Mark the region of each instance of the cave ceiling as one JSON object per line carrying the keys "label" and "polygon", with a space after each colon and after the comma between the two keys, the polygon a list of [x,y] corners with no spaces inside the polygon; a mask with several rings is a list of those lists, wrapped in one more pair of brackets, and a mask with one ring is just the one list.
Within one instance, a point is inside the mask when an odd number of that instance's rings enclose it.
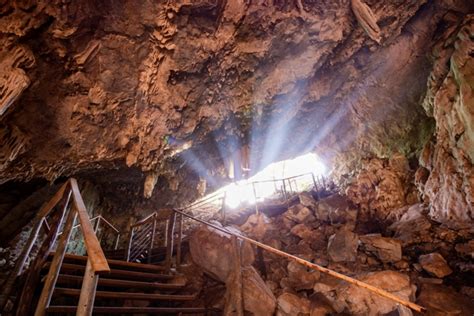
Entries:
{"label": "cave ceiling", "polygon": [[[73,175],[111,183],[131,182],[141,189],[146,176],[160,177],[158,185],[178,188],[171,178],[181,174],[183,180],[199,165],[205,169],[206,176],[226,178],[222,161],[241,145],[249,144],[254,158],[264,164],[263,158],[270,147],[276,153],[269,160],[276,160],[315,150],[327,161],[356,160],[366,155],[386,156],[396,151],[415,156],[432,133],[433,122],[421,104],[433,64],[431,55],[434,45],[447,29],[458,28],[469,9],[469,1],[375,0],[361,1],[218,1],[91,1],[7,1],[0,5],[0,140],[0,183],[25,182],[35,179],[53,180]],[[375,34],[360,19],[369,9],[379,28]]]}

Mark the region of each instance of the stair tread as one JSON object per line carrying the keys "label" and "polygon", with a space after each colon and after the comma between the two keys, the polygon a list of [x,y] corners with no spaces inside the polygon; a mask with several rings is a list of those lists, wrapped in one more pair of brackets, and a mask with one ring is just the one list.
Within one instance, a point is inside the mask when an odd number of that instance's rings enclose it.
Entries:
{"label": "stair tread", "polygon": [[[98,283],[99,286],[113,286],[122,287],[139,288],[162,289],[179,289],[183,288],[186,284],[170,283],[148,282],[135,281],[131,280],[110,279],[102,277],[100,277]],[[60,274],[58,278],[58,283],[61,283],[65,281],[74,281],[80,283],[84,280],[82,276],[76,276],[72,275]]]}
{"label": "stair tread", "polygon": [[[125,292],[103,291],[96,291],[96,299],[105,298],[127,299],[132,300],[155,300],[178,301],[190,301],[196,299],[196,295],[168,294],[161,294],[141,293]],[[79,296],[81,291],[80,289],[62,288],[56,287],[53,294],[61,294],[69,296]]]}
{"label": "stair tread", "polygon": [[[108,264],[111,266],[117,266],[126,268],[130,268],[142,270],[147,270],[152,271],[161,272],[165,270],[165,267],[151,264],[139,263],[125,261],[123,260],[107,259]],[[80,261],[84,262],[84,265],[87,261],[88,257],[86,256],[77,255],[73,254],[65,254],[65,259]],[[50,257],[55,254],[54,253],[53,251],[51,254],[50,252]]]}
{"label": "stair tread", "polygon": [[[111,278],[116,278],[120,277],[129,278],[140,278],[153,280],[157,279],[168,280],[173,278],[173,275],[160,274],[145,272],[134,271],[117,269],[112,268],[110,272],[102,275]],[[64,272],[65,271],[84,271],[86,266],[75,264],[67,263],[63,263],[60,271]],[[49,268],[51,262],[47,262],[43,268]]]}
{"label": "stair tread", "polygon": [[[130,313],[128,314],[143,313],[154,313],[158,314],[165,313],[205,313],[208,309],[201,307],[110,307],[94,306],[93,313],[118,313],[123,314]],[[53,306],[55,305],[47,307],[46,311],[50,313],[74,313],[78,307],[74,306]]]}

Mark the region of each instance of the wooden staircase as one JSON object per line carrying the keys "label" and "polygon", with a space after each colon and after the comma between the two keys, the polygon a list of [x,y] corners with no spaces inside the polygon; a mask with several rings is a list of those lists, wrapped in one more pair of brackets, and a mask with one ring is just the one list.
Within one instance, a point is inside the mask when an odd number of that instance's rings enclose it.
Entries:
{"label": "wooden staircase", "polygon": [[[118,260],[107,260],[110,268],[110,273],[102,275],[98,281],[93,310],[93,314],[158,314],[162,315],[171,314],[195,314],[203,315],[211,313],[204,308],[186,307],[181,306],[186,302],[190,302],[196,299],[195,295],[186,293],[186,284],[182,281],[176,281],[174,276],[164,273],[164,268],[156,265],[134,263]],[[46,309],[47,314],[71,314],[76,313],[79,295],[87,260],[86,256],[66,254],[57,279],[50,305]],[[49,269],[52,261],[48,260],[43,267],[43,273]],[[138,301],[139,306],[129,306]]]}

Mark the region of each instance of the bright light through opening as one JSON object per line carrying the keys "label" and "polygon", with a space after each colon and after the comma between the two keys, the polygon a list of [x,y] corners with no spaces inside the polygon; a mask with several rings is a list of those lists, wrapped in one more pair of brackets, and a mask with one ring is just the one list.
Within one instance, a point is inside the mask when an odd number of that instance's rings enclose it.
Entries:
{"label": "bright light through opening", "polygon": [[282,189],[283,181],[267,181],[270,180],[279,180],[306,174],[305,176],[299,177],[292,180],[286,184],[291,187],[291,191],[301,191],[312,185],[313,181],[311,173],[316,177],[324,176],[326,172],[326,168],[315,153],[309,153],[291,160],[287,160],[273,163],[260,172],[248,179],[231,184],[221,189],[226,193],[226,206],[233,209],[243,204],[251,204],[255,203],[255,195],[259,201],[274,195]]}

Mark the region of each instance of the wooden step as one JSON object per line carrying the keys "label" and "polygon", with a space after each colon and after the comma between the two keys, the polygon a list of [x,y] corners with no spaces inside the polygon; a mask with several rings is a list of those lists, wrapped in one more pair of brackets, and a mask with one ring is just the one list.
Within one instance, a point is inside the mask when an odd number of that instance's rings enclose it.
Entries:
{"label": "wooden step", "polygon": [[[125,270],[136,270],[146,272],[144,271],[151,272],[161,272],[165,270],[165,267],[157,265],[150,264],[136,263],[120,260],[106,259],[110,267],[119,267]],[[88,258],[87,256],[83,256],[71,254],[65,254],[64,262],[76,261],[86,264]],[[54,255],[54,253],[50,253],[49,259]]]}
{"label": "wooden step", "polygon": [[[95,306],[93,310],[94,314],[144,314],[155,314],[159,315],[164,314],[194,314],[199,313],[204,314],[209,311],[205,308],[193,307],[107,307]],[[76,306],[50,306],[45,310],[49,313],[76,313]]]}
{"label": "wooden step", "polygon": [[[108,278],[120,278],[137,280],[144,280],[148,281],[153,280],[168,280],[173,279],[173,275],[169,275],[154,273],[143,272],[115,269],[111,269],[112,272],[102,275]],[[69,263],[63,263],[60,270],[64,275],[64,272],[71,272],[78,271],[82,273],[85,269],[84,265],[73,264]],[[51,262],[47,262],[43,268],[48,270]]]}
{"label": "wooden step", "polygon": [[[196,295],[182,295],[160,294],[141,293],[125,292],[103,291],[96,291],[96,299],[105,298],[119,299],[138,300],[147,300],[151,301],[155,300],[166,301],[191,301],[196,299]],[[79,297],[81,291],[80,289],[60,288],[55,288],[54,293],[55,294],[70,296],[75,296]]]}
{"label": "wooden step", "polygon": [[[136,288],[153,290],[156,289],[175,290],[183,288],[186,284],[170,283],[148,282],[133,281],[129,280],[111,279],[99,277],[98,286],[111,287],[127,288],[131,288],[136,289]],[[58,278],[57,284],[67,284],[68,282],[72,282],[82,284],[83,276],[79,276],[60,274]]]}

